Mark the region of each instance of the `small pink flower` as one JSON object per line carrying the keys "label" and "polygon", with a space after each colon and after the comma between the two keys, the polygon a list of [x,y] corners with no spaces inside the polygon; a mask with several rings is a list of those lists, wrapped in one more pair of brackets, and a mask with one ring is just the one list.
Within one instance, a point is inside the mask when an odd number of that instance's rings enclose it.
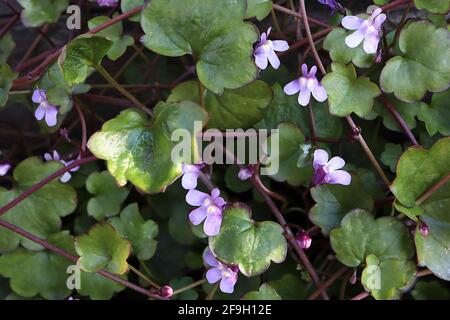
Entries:
{"label": "small pink flower", "polygon": [[358,47],[364,40],[363,50],[368,54],[373,54],[377,52],[382,30],[381,31],[381,27],[387,18],[385,14],[382,14],[382,9],[377,7],[376,9],[371,12],[371,16],[367,19],[362,19],[356,16],[347,16],[343,18],[342,23],[343,27],[349,30],[357,30],[350,35],[346,37],[345,42],[348,47],[353,48]]}
{"label": "small pink flower", "polygon": [[420,222],[419,229],[420,234],[424,237],[427,237],[429,234],[429,229],[428,225],[424,222],[422,222],[424,221]]}
{"label": "small pink flower", "polygon": [[241,167],[238,174],[238,178],[243,181],[247,180],[253,176],[254,172],[254,171],[252,167]]}
{"label": "small pink flower", "polygon": [[[52,156],[50,153],[45,153],[43,158],[47,161],[57,161],[61,163],[65,166],[67,166],[74,162],[76,160],[68,161],[62,160],[59,154],[55,149]],[[73,168],[69,171],[64,173],[60,180],[63,183],[67,183],[71,178],[72,177],[70,172],[75,172],[79,170],[79,166]]]}
{"label": "small pink flower", "polygon": [[281,52],[286,51],[290,48],[287,42],[282,40],[269,40],[268,37],[271,31],[271,28],[269,28],[266,33],[262,33],[260,40],[256,47],[254,51],[255,62],[258,67],[263,70],[267,68],[269,61],[274,69],[278,69],[280,66],[280,61],[275,52],[276,51]]}
{"label": "small pink flower", "polygon": [[349,185],[351,182],[351,175],[347,172],[343,170],[338,170],[345,166],[345,161],[339,157],[334,157],[330,160],[327,152],[321,149],[317,149],[314,153],[313,165],[315,173],[313,177],[313,185],[318,186],[324,184],[334,184]]}
{"label": "small pink flower", "polygon": [[212,284],[218,282],[220,279],[220,290],[225,293],[233,293],[235,285],[238,279],[239,267],[232,265],[227,265],[217,260],[212,253],[209,248],[206,248],[203,254],[203,258],[205,263],[208,267],[212,267],[207,271],[206,276],[208,283]]}
{"label": "small pink flower", "polygon": [[55,106],[49,103],[46,97],[46,91],[37,89],[33,91],[32,100],[35,103],[39,103],[39,105],[35,112],[35,116],[37,120],[41,120],[45,118],[46,124],[50,127],[57,125],[57,120],[58,108]]}
{"label": "small pink flower", "polygon": [[298,103],[303,106],[307,106],[310,101],[311,92],[316,101],[322,102],[327,99],[327,93],[325,89],[320,82],[316,78],[317,67],[313,66],[309,72],[306,64],[302,64],[302,77],[287,84],[284,88],[284,92],[288,95],[292,95],[300,92],[298,99]]}
{"label": "small pink flower", "polygon": [[308,249],[311,245],[312,243],[312,239],[307,233],[303,231],[299,231],[297,234],[295,239],[300,248],[304,249]]}
{"label": "small pink flower", "polygon": [[218,234],[221,226],[222,218],[222,210],[226,203],[224,199],[220,195],[220,190],[216,188],[212,190],[211,195],[192,189],[186,194],[186,202],[191,205],[200,207],[190,212],[189,217],[190,221],[195,225],[198,225],[205,221],[203,228],[206,235],[210,236],[214,236]]}

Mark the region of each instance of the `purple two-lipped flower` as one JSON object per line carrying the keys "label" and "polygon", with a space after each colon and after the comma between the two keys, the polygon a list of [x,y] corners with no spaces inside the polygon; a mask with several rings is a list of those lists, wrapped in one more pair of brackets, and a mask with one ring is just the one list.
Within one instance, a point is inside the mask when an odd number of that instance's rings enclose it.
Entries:
{"label": "purple two-lipped flower", "polygon": [[205,221],[203,227],[204,233],[209,236],[214,236],[219,233],[222,221],[222,212],[226,202],[220,195],[220,190],[216,188],[211,191],[211,195],[194,189],[189,190],[186,196],[186,202],[193,206],[198,206],[198,208],[190,212],[189,217],[191,224],[198,225]]}
{"label": "purple two-lipped flower", "polygon": [[119,1],[120,0],[97,0],[97,4],[102,7],[113,7],[117,5]]}
{"label": "purple two-lipped flower", "polygon": [[217,283],[220,279],[220,290],[225,293],[234,293],[234,287],[238,279],[239,268],[234,265],[229,265],[222,263],[216,259],[209,248],[206,248],[203,254],[203,258],[206,265],[209,269],[206,274],[206,278],[209,284]]}
{"label": "purple two-lipped flower", "polygon": [[253,54],[255,58],[255,62],[258,67],[263,70],[267,68],[269,61],[274,69],[278,69],[280,66],[280,61],[275,51],[280,52],[286,51],[290,48],[287,42],[283,40],[269,40],[268,38],[272,28],[268,28],[267,33],[262,33],[259,43],[257,44]]}
{"label": "purple two-lipped flower", "polygon": [[309,104],[311,95],[312,94],[315,99],[320,102],[324,101],[328,98],[327,93],[325,89],[322,84],[318,81],[316,75],[317,69],[314,65],[308,73],[308,67],[305,63],[302,66],[302,75],[300,78],[293,81],[287,84],[284,88],[284,92],[288,95],[292,95],[300,92],[298,98],[298,103],[303,106],[307,106]]}
{"label": "purple two-lipped flower", "polygon": [[336,156],[329,160],[329,156],[327,152],[321,149],[317,149],[314,153],[313,166],[314,170],[314,174],[312,183],[315,187],[324,184],[334,184],[349,185],[351,182],[351,175],[347,172],[343,170],[338,170],[345,166],[345,161],[341,158]]}
{"label": "purple two-lipped flower", "polygon": [[383,14],[381,8],[376,8],[371,12],[371,16],[367,19],[363,19],[356,16],[347,16],[343,18],[342,23],[343,27],[349,30],[357,30],[345,38],[346,45],[351,48],[357,48],[364,40],[363,49],[368,54],[372,54],[376,53],[378,48],[382,31],[382,25],[386,19],[386,14]]}
{"label": "purple two-lipped flower", "polygon": [[248,180],[250,178],[254,175],[254,168],[250,166],[244,166],[246,167],[241,167],[238,173],[238,178],[242,181]]}
{"label": "purple two-lipped flower", "polygon": [[[53,154],[47,153],[44,154],[44,159],[47,161],[57,161],[61,163],[65,166],[72,164],[75,160],[67,161],[63,160],[60,156],[58,152],[54,149]],[[63,183],[67,183],[71,178],[71,173],[75,172],[79,170],[79,166],[77,166],[64,173],[62,177],[61,175],[60,181]]]}
{"label": "purple two-lipped flower", "polygon": [[46,90],[35,89],[32,96],[32,102],[40,104],[35,111],[35,115],[36,119],[40,121],[45,118],[45,121],[48,126],[51,127],[55,126],[57,124],[57,120],[58,108],[50,103],[47,99],[46,94]]}

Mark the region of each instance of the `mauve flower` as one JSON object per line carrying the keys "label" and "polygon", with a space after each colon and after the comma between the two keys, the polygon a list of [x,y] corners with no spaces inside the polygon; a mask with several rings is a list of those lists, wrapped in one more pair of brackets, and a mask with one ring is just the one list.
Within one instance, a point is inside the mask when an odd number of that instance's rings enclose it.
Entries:
{"label": "mauve flower", "polygon": [[113,7],[117,5],[119,1],[120,0],[97,0],[97,4],[102,7]]}
{"label": "mauve flower", "polygon": [[39,103],[39,105],[35,112],[35,116],[37,120],[41,120],[45,117],[46,124],[50,127],[57,125],[57,120],[58,108],[55,106],[49,103],[46,97],[46,91],[37,89],[33,91],[32,100],[35,103]]}
{"label": "mauve flower", "polygon": [[200,174],[200,172],[204,164],[192,165],[182,163],[182,171],[183,175],[182,180],[182,185],[184,189],[188,190],[195,189],[197,185],[197,181]]}
{"label": "mauve flower", "polygon": [[247,180],[253,176],[254,172],[254,171],[252,167],[241,167],[238,173],[238,178],[243,181]]}
{"label": "mauve flower", "polygon": [[295,239],[297,243],[301,249],[307,249],[311,246],[312,240],[312,239],[307,233],[303,231],[299,231],[296,236]]}
{"label": "mauve flower", "polygon": [[268,37],[271,31],[271,28],[269,28],[266,33],[262,33],[260,40],[255,49],[253,54],[255,58],[255,62],[258,67],[263,70],[267,68],[269,61],[273,68],[278,69],[280,65],[280,61],[275,52],[276,51],[281,52],[286,51],[290,48],[287,42],[282,40],[269,40]]}
{"label": "mauve flower", "polygon": [[334,184],[349,185],[351,182],[351,175],[347,172],[343,170],[338,170],[345,166],[345,161],[339,157],[334,157],[328,161],[329,157],[327,152],[321,149],[317,149],[314,153],[313,166],[315,172],[313,178],[313,185],[318,186],[324,184]]}
{"label": "mauve flower", "polygon": [[0,176],[5,176],[11,168],[11,165],[7,163],[3,163],[5,164],[0,164]]}
{"label": "mauve flower", "polygon": [[[76,160],[68,161],[62,160],[59,154],[56,150],[54,150],[52,155],[48,153],[44,153],[44,159],[47,161],[56,161],[61,162],[64,166],[68,166]],[[62,183],[66,183],[71,179],[71,175],[70,172],[75,172],[79,170],[79,166],[77,166],[64,173],[60,180]]]}
{"label": "mauve flower", "polygon": [[428,225],[424,222],[422,222],[424,221],[420,222],[419,229],[420,233],[423,237],[427,237],[429,234],[429,229]]}
{"label": "mauve flower", "polygon": [[195,225],[198,225],[205,220],[203,228],[206,235],[211,236],[216,236],[219,232],[222,220],[222,210],[226,202],[220,195],[220,190],[216,188],[212,190],[211,195],[192,189],[187,193],[186,198],[187,203],[193,206],[197,206],[200,207],[190,212],[189,217],[190,221]]}
{"label": "mauve flower", "polygon": [[167,285],[166,285],[162,287],[161,288],[158,293],[161,297],[168,298],[172,297],[174,292],[173,288]]}
{"label": "mauve flower", "polygon": [[334,11],[337,11],[342,14],[345,14],[346,12],[345,8],[338,2],[334,0],[318,0],[319,3],[326,5],[330,8],[332,9],[332,13],[334,13]]}
{"label": "mauve flower", "polygon": [[311,92],[316,101],[322,102],[327,99],[327,93],[325,89],[320,82],[316,78],[317,67],[313,66],[308,74],[308,68],[306,64],[302,64],[302,77],[287,84],[284,88],[284,92],[288,95],[292,95],[300,92],[298,99],[299,104],[303,106],[307,106],[310,101]]}
{"label": "mauve flower", "polygon": [[364,41],[363,47],[365,52],[369,54],[373,54],[377,52],[378,47],[381,35],[381,27],[386,19],[386,15],[382,13],[382,9],[377,7],[375,10],[373,10],[370,17],[366,19],[363,19],[356,16],[347,16],[343,18],[342,22],[342,26],[347,29],[352,30],[356,30],[355,32],[345,38],[345,42],[348,47],[353,48],[357,47]]}
{"label": "mauve flower", "polygon": [[233,293],[235,284],[236,284],[238,278],[238,274],[239,270],[237,266],[229,265],[224,264],[217,260],[212,253],[208,247],[203,253],[203,257],[204,261],[207,266],[212,267],[207,271],[206,276],[208,283],[212,284],[217,282],[221,279],[220,286],[220,290],[225,293]]}

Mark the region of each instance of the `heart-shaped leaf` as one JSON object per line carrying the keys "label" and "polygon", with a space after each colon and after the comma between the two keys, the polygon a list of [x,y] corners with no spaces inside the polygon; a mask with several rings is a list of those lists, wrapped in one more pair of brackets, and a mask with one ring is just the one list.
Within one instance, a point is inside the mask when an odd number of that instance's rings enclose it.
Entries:
{"label": "heart-shaped leaf", "polygon": [[432,13],[437,14],[445,14],[449,12],[450,10],[450,1],[446,0],[414,0],[415,6],[419,9],[424,9]]}
{"label": "heart-shaped leaf", "polygon": [[96,272],[103,268],[110,272],[117,274],[124,274],[128,269],[127,259],[131,251],[131,246],[130,242],[120,236],[116,230],[111,225],[104,223],[100,223],[93,226],[87,235],[83,235],[75,239],[75,250],[80,257],[78,260],[78,264],[85,272]]}
{"label": "heart-shaped leaf", "polygon": [[437,281],[418,281],[415,286],[411,293],[411,294],[415,300],[450,300],[450,293],[447,288]]}
{"label": "heart-shaped leaf", "polygon": [[[205,90],[205,107],[211,116],[208,122],[208,127],[221,129],[248,128],[263,118],[264,110],[269,104],[273,97],[271,89],[265,82],[257,80],[241,88],[233,90],[225,89],[222,95],[216,95],[209,90]],[[174,102],[187,100],[199,103],[199,95],[198,82],[194,81],[189,81],[179,85],[171,91],[172,93],[167,100],[167,102]]]}
{"label": "heart-shaped leaf", "polygon": [[384,165],[389,166],[390,170],[393,172],[397,171],[396,170],[397,164],[401,154],[403,153],[403,149],[401,145],[397,144],[388,143],[385,145],[385,149],[381,155],[380,159]]}
{"label": "heart-shaped leaf", "polygon": [[450,45],[450,38],[446,29],[440,28],[436,28],[432,23],[422,21],[410,23],[402,30],[399,40],[399,46],[403,55],[395,57],[389,60],[383,69],[380,78],[380,84],[383,91],[389,93],[394,93],[397,98],[406,102],[414,102],[422,99],[427,90],[433,92],[441,92],[448,88],[450,81]]}
{"label": "heart-shaped leaf", "polygon": [[448,136],[450,135],[450,113],[448,109],[448,103],[450,100],[450,91],[448,90],[441,93],[437,93],[433,94],[432,101],[430,105],[422,104],[417,116],[421,121],[425,122],[426,128],[430,136],[432,136],[439,132],[443,135]]}
{"label": "heart-shaped leaf", "polygon": [[46,23],[54,23],[58,21],[62,13],[66,10],[69,5],[69,0],[19,0],[17,1],[24,9],[21,14],[22,23],[28,27],[37,27],[41,26]]}
{"label": "heart-shaped leaf", "polygon": [[209,238],[209,245],[214,254],[222,261],[228,264],[233,264],[238,265],[241,272],[248,277],[260,274],[270,266],[270,262],[280,263],[284,261],[287,253],[287,245],[286,240],[283,235],[283,229],[279,224],[270,221],[260,222],[256,222],[251,219],[251,213],[247,208],[237,205],[226,209],[223,213],[223,219],[220,232],[217,236]]}
{"label": "heart-shaped leaf", "polygon": [[369,55],[363,50],[362,45],[352,49],[345,44],[345,39],[350,33],[341,28],[336,28],[326,36],[323,47],[330,52],[330,56],[333,61],[338,63],[347,64],[351,62],[358,67],[363,68],[369,68],[373,64],[374,58],[373,54]]}
{"label": "heart-shaped leaf", "polygon": [[421,233],[419,229],[420,223],[418,225],[415,235],[415,240],[419,265],[425,266],[429,269],[437,276],[445,280],[450,281],[450,219],[449,215],[450,205],[450,183],[448,182],[440,188],[428,199],[421,205],[424,213],[420,215],[421,220],[426,223],[429,229],[428,235]]}
{"label": "heart-shaped leaf", "polygon": [[4,65],[0,65],[0,108],[6,105],[6,104],[8,100],[9,93],[12,87],[13,81],[17,78],[18,74],[12,70],[8,64],[2,64]]}
{"label": "heart-shaped leaf", "polygon": [[[115,292],[120,292],[126,288],[116,282],[106,278],[96,273],[85,272],[81,270],[81,274],[80,281],[81,287],[76,291],[81,295],[85,296],[89,296],[93,300],[110,300],[113,296]],[[119,276],[125,280],[127,279],[127,274]]]}
{"label": "heart-shaped leaf", "polygon": [[108,171],[115,177],[119,186],[124,186],[129,181],[142,190],[149,193],[156,193],[161,192],[182,174],[181,167],[181,161],[173,162],[171,157],[172,149],[177,143],[171,140],[172,133],[177,129],[185,129],[191,133],[191,145],[195,145],[194,121],[205,121],[207,117],[206,112],[197,105],[190,102],[180,103],[159,103],[151,122],[142,111],[135,109],[124,110],[118,117],[108,121],[102,126],[102,130],[94,134],[88,141],[88,147],[95,156],[101,159],[107,160]]}
{"label": "heart-shaped leaf", "polygon": [[311,157],[310,155],[311,149],[311,145],[305,142],[305,138],[301,130],[297,127],[289,123],[282,123],[277,127],[278,131],[270,136],[269,139],[268,146],[278,146],[278,148],[269,149],[269,165],[274,173],[270,175],[274,180],[282,182],[286,181],[290,184],[296,186],[300,185],[307,186],[313,173]]}
{"label": "heart-shaped leaf", "polygon": [[243,300],[281,300],[281,299],[280,295],[276,292],[276,290],[269,285],[265,283],[263,284],[262,284],[258,291],[251,291],[244,295]]}
{"label": "heart-shaped leaf", "polygon": [[[39,251],[29,251],[23,248],[18,248],[14,251],[7,254],[0,255],[0,275],[10,278],[10,286],[13,291],[19,295],[26,298],[31,298],[38,295],[46,299],[56,300],[67,298],[71,292],[66,285],[67,277],[66,270],[73,262],[53,252],[47,250]],[[52,244],[69,252],[73,252],[73,240],[68,231],[64,231],[49,236],[47,240]]]}
{"label": "heart-shaped leaf", "polygon": [[413,218],[416,215],[423,213],[423,208],[416,205],[416,200],[428,190],[436,184],[447,175],[450,174],[450,138],[443,138],[439,140],[428,150],[421,147],[412,147],[403,153],[398,162],[397,169],[397,176],[390,188],[400,205],[396,205],[397,209]]}
{"label": "heart-shaped leaf", "polygon": [[341,222],[341,227],[332,230],[330,236],[332,247],[340,261],[350,267],[357,267],[366,260],[367,265],[363,272],[362,282],[366,289],[377,299],[395,299],[399,297],[400,293],[408,288],[414,279],[415,269],[414,263],[409,260],[414,254],[414,249],[411,236],[405,225],[399,220],[393,217],[383,217],[376,219],[367,211],[356,209],[347,214]]}
{"label": "heart-shaped leaf", "polygon": [[90,74],[94,65],[99,65],[104,57],[109,51],[113,43],[105,37],[101,35],[81,35],[67,44],[64,48],[59,58],[58,62],[62,70],[66,82],[70,85],[83,83]]}
{"label": "heart-shaped leaf", "polygon": [[[76,207],[77,199],[76,192],[71,186],[62,183],[58,180],[53,180],[8,211],[1,218],[16,225],[42,239],[46,239],[50,235],[59,231],[61,227],[61,217],[65,217],[74,211]],[[63,167],[61,163],[54,161],[43,163],[38,157],[33,157],[25,160],[18,164],[14,171],[13,176],[17,186],[10,190],[0,188],[0,206],[4,205],[16,198],[29,188]],[[42,249],[42,247],[8,230],[0,228],[0,252],[8,252],[12,251],[21,243],[28,248],[36,250]]]}
{"label": "heart-shaped leaf", "polygon": [[15,47],[15,43],[12,38],[11,33],[7,33],[1,38],[0,39],[0,65],[6,64],[8,58]]}
{"label": "heart-shaped leaf", "polygon": [[121,236],[127,239],[131,242],[133,250],[139,260],[148,260],[154,255],[157,243],[154,238],[158,235],[158,226],[153,220],[144,220],[140,214],[137,203],[133,203],[124,208],[119,217],[109,219],[108,221],[117,231]]}
{"label": "heart-shaped leaf", "polygon": [[342,220],[347,213],[353,209],[363,209],[369,211],[373,209],[374,203],[373,199],[365,190],[360,178],[356,175],[352,175],[351,184],[347,186],[339,185],[330,185],[326,184],[311,189],[311,195],[316,203],[311,209],[309,214],[310,220],[321,228],[323,233],[328,234],[330,230],[340,225]]}
{"label": "heart-shaped leaf", "polygon": [[108,171],[104,171],[102,172],[94,172],[90,174],[86,181],[86,190],[95,196],[88,201],[87,208],[88,214],[93,217],[98,221],[103,219],[106,217],[111,217],[117,215],[120,211],[122,202],[127,198],[129,191],[127,188],[117,186],[116,182]]}
{"label": "heart-shaped leaf", "polygon": [[370,291],[372,295],[376,300],[396,299],[400,299],[400,293],[408,290],[414,282],[416,269],[414,263],[409,260],[388,259],[381,261],[374,255],[369,255],[366,259],[366,268],[362,271],[361,281],[366,291]]}
{"label": "heart-shaped leaf", "polygon": [[251,18],[255,17],[260,21],[267,17],[270,12],[271,12],[273,5],[272,0],[247,0],[247,5],[246,18]]}
{"label": "heart-shaped leaf", "polygon": [[[97,33],[97,34],[105,36],[107,39],[111,40],[113,44],[107,53],[108,59],[115,61],[123,55],[126,51],[128,47],[134,44],[134,38],[128,35],[123,35],[123,27],[121,22],[118,22],[107,28]],[[103,16],[98,16],[88,21],[89,31],[104,23],[106,23],[111,20],[109,17]]]}
{"label": "heart-shaped leaf", "polygon": [[252,24],[244,22],[247,0],[193,0],[189,1],[181,0],[154,0],[143,10],[141,24],[145,34],[142,40],[145,46],[151,50],[163,55],[176,57],[191,54],[196,60],[197,75],[202,84],[215,93],[219,94],[225,89],[235,89],[247,84],[257,77],[257,69],[252,57],[253,49],[252,45],[258,38],[257,30]]}
{"label": "heart-shaped leaf", "polygon": [[365,77],[357,77],[355,68],[352,64],[346,65],[336,63],[331,64],[332,72],[327,74],[322,80],[322,83],[327,90],[330,113],[339,116],[346,116],[354,113],[361,117],[370,112],[374,102],[374,98],[380,94],[380,91],[376,84],[375,84]]}

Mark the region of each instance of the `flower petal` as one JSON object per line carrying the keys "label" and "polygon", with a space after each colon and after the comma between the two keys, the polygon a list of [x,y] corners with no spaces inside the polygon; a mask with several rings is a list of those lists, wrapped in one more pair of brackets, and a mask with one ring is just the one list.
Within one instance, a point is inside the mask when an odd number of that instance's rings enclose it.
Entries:
{"label": "flower petal", "polygon": [[46,97],[45,90],[41,90],[37,89],[33,91],[32,100],[35,103],[41,103],[46,100]]}
{"label": "flower petal", "polygon": [[45,107],[41,105],[39,105],[37,109],[35,111],[35,118],[38,120],[42,120],[44,118],[46,111]]}
{"label": "flower petal", "polygon": [[381,14],[375,18],[374,23],[378,30],[380,28],[382,24],[386,21],[387,17],[386,14]]}
{"label": "flower petal", "polygon": [[265,70],[267,68],[268,64],[268,59],[265,53],[259,52],[255,52],[254,56],[255,58],[255,63],[261,70]]}
{"label": "flower petal", "polygon": [[291,95],[295,94],[299,92],[301,88],[299,79],[297,79],[289,83],[285,86],[283,90],[285,94],[290,95]]}
{"label": "flower petal", "polygon": [[206,218],[203,229],[205,234],[209,236],[214,236],[218,234],[219,233],[222,221],[222,215],[221,211],[217,210],[215,213],[209,214],[206,217]]}
{"label": "flower petal", "polygon": [[278,69],[280,66],[280,61],[274,50],[273,49],[268,52],[268,58],[270,62],[270,63],[274,69]]}
{"label": "flower petal", "polygon": [[298,99],[298,103],[303,106],[307,106],[309,104],[311,95],[311,91],[307,88],[303,88],[300,92]]}
{"label": "flower petal", "polygon": [[67,183],[71,178],[72,177],[70,173],[69,172],[65,172],[63,176],[60,179],[61,182],[63,183]]}
{"label": "flower petal", "polygon": [[234,287],[237,281],[237,274],[232,273],[234,274],[232,275],[227,277],[223,277],[220,283],[220,290],[224,293],[233,293],[234,291]]}
{"label": "flower petal", "polygon": [[316,149],[313,156],[313,166],[315,170],[320,166],[321,166],[325,165],[328,161],[329,157],[327,152],[325,150],[321,149]]}
{"label": "flower petal", "polygon": [[358,17],[354,16],[347,16],[342,19],[342,26],[347,29],[350,30],[356,30],[360,27],[364,20]]}
{"label": "flower petal", "polygon": [[206,274],[206,278],[208,282],[208,283],[212,284],[217,282],[218,281],[222,278],[222,274],[220,270],[216,268],[211,268],[213,269],[208,270]]}
{"label": "flower petal", "polygon": [[207,247],[204,252],[203,255],[203,259],[205,263],[209,266],[213,267],[217,267],[221,265],[219,261],[216,259],[209,248],[210,247]]}
{"label": "flower petal", "polygon": [[308,66],[306,64],[302,64],[302,72],[303,76],[306,76],[304,77],[308,76]]}
{"label": "flower petal", "polygon": [[363,29],[359,29],[353,33],[345,38],[345,42],[347,46],[351,48],[355,48],[359,46],[363,40],[365,36],[365,32]]}
{"label": "flower petal", "polygon": [[0,176],[5,176],[9,170],[10,170],[11,166],[10,164],[0,164]]}
{"label": "flower petal", "polygon": [[209,195],[203,192],[198,191],[194,189],[190,189],[186,196],[186,202],[191,205],[194,206],[201,206],[203,203],[205,199],[209,197]]}
{"label": "flower petal", "polygon": [[199,225],[207,216],[207,212],[206,208],[202,207],[198,207],[200,208],[195,209],[189,213],[189,218],[192,224],[197,225]]}
{"label": "flower petal", "polygon": [[365,52],[368,54],[372,54],[376,53],[378,48],[379,42],[380,40],[378,35],[374,34],[375,35],[371,35],[365,38],[363,47]]}
{"label": "flower petal", "polygon": [[53,160],[53,158],[49,153],[45,153],[44,155],[44,159],[47,161],[49,161]]}
{"label": "flower petal", "polygon": [[334,157],[328,161],[327,167],[333,170],[333,171],[336,170],[341,169],[344,165],[345,167],[345,162],[341,157],[335,156],[337,157]]}
{"label": "flower petal", "polygon": [[182,187],[187,190],[195,189],[197,185],[198,173],[194,173],[190,172],[191,173],[185,173],[182,178]]}
{"label": "flower petal", "polygon": [[226,203],[226,202],[222,197],[218,197],[214,200],[214,204],[219,208],[222,208]]}
{"label": "flower petal", "polygon": [[317,66],[314,65],[310,70],[309,74],[308,75],[310,78],[315,77],[317,70]]}
{"label": "flower petal", "polygon": [[313,87],[312,93],[315,99],[320,102],[324,102],[327,98],[327,93],[325,88],[319,83]]}
{"label": "flower petal", "polygon": [[283,40],[274,40],[273,42],[272,40],[273,48],[276,51],[283,52],[288,50],[289,48],[289,43]]}
{"label": "flower petal", "polygon": [[57,123],[57,118],[58,110],[56,107],[50,106],[46,109],[45,116],[45,121],[48,126],[51,127],[55,126]]}
{"label": "flower petal", "polygon": [[347,172],[343,170],[337,170],[326,175],[325,177],[325,181],[329,184],[334,184],[349,185],[351,182],[351,175]]}

